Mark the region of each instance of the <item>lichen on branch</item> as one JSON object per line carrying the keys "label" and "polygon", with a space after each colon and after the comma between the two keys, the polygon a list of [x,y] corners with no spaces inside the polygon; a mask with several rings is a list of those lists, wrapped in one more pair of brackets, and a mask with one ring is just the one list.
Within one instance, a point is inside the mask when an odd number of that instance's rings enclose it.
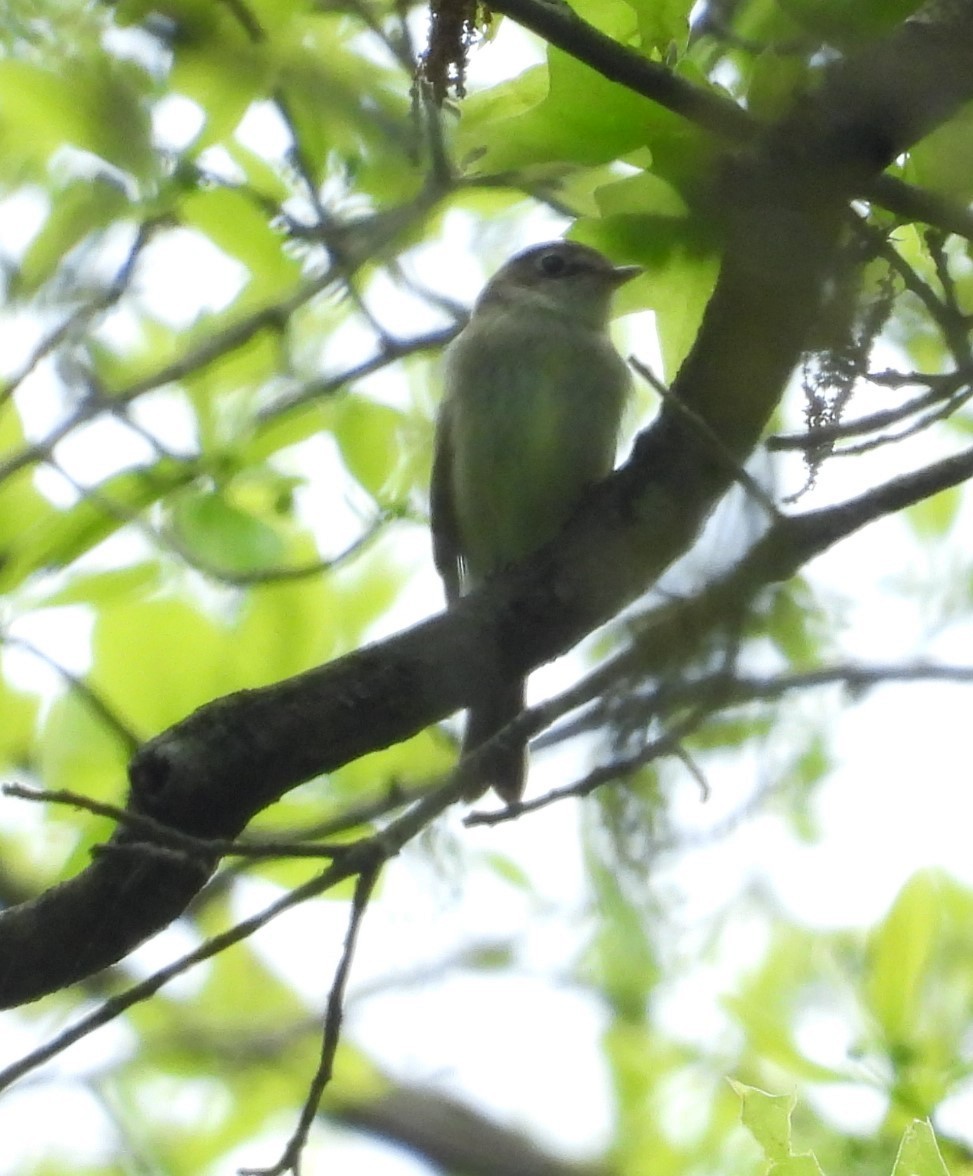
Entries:
{"label": "lichen on branch", "polygon": [[478,0],[431,0],[429,34],[427,48],[419,58],[416,82],[427,85],[434,101],[440,106],[452,91],[458,99],[465,96],[465,78],[470,48],[477,42],[490,24],[491,16],[489,8]]}

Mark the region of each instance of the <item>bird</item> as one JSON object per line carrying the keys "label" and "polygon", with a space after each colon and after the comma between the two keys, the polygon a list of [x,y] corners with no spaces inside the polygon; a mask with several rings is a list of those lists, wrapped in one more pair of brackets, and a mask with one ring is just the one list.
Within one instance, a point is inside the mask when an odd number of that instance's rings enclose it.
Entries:
{"label": "bird", "polygon": [[[630,370],[610,340],[608,329],[613,292],[643,271],[639,266],[616,266],[598,250],[567,239],[530,247],[511,258],[484,287],[465,326],[444,351],[444,393],[437,416],[430,496],[433,560],[443,581],[448,604],[554,539],[575,510],[587,489],[612,471],[630,381]],[[498,666],[470,707],[461,751],[464,756],[501,731],[524,707],[526,678],[506,678]],[[522,799],[526,775],[526,743],[508,739],[485,751],[464,796],[473,801],[491,788],[510,807]]]}

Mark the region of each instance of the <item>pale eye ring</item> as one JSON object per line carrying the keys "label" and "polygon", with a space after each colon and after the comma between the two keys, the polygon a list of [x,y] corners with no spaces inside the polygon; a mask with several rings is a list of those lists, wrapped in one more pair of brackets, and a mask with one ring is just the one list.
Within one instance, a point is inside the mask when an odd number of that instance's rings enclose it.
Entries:
{"label": "pale eye ring", "polygon": [[566,260],[560,253],[552,251],[544,254],[539,258],[538,263],[540,269],[543,274],[548,277],[558,277],[562,276],[567,272],[568,264]]}

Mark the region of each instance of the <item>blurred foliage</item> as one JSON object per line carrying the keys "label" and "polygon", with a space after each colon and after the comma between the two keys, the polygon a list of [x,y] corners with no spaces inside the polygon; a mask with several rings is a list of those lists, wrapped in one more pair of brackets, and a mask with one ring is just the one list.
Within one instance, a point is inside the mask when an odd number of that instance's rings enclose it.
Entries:
{"label": "blurred foliage", "polygon": [[[398,0],[8,0],[0,14],[0,274],[4,287],[0,398],[0,757],[5,777],[122,803],[131,747],[214,697],[298,673],[440,606],[424,530],[438,350],[462,322],[461,302],[512,249],[562,229],[646,270],[624,309],[654,311],[662,378],[670,379],[689,350],[718,270],[721,226],[709,187],[721,145],[686,121],[492,18],[463,102],[428,109],[412,87],[425,11]],[[803,695],[797,677],[845,657],[851,601],[803,576],[764,593],[735,625],[595,708],[593,747],[573,748],[573,779],[595,749],[603,761],[637,753],[705,698],[708,710],[666,761],[648,763],[585,803],[577,854],[585,875],[583,910],[561,911],[573,935],[544,980],[582,995],[600,1014],[599,1071],[568,1074],[559,1056],[546,1057],[546,1080],[571,1100],[602,1097],[611,1123],[589,1171],[622,1176],[915,1175],[973,1172],[973,1135],[930,1130],[944,1104],[969,1092],[973,1022],[972,893],[940,871],[911,877],[880,924],[855,931],[801,926],[761,889],[715,881],[727,902],[695,919],[684,913],[672,865],[707,843],[720,849],[754,813],[770,814],[778,837],[816,838],[812,796],[838,760],[828,726],[847,696]],[[128,1014],[122,1039],[77,1079],[102,1129],[90,1156],[55,1132],[0,1171],[224,1173],[273,1149],[293,1125],[319,1052],[319,1021],[338,938],[308,942],[299,975],[269,948],[239,944]],[[903,222],[869,207],[821,319],[819,363],[788,393],[775,424],[782,495],[798,496],[837,466],[858,489],[885,476],[867,458],[914,434],[941,453],[971,430],[969,328],[973,291],[969,241]],[[690,39],[690,0],[586,0],[578,13],[694,84],[771,121],[789,110],[829,56],[879,36],[917,7],[911,0],[742,0],[698,6]],[[419,921],[405,956],[388,956],[351,1007],[413,991],[433,1036],[438,1022],[426,990],[451,972],[500,984],[538,966],[524,945],[553,918],[543,858],[529,836],[480,854],[446,823],[389,872],[398,887],[409,870],[434,892],[421,916],[433,921],[466,885],[512,894],[530,912],[523,943],[469,926],[449,959],[429,964]],[[258,821],[263,836],[331,839],[364,829],[448,770],[455,750],[448,730],[429,731],[294,791]],[[1,898],[11,904],[83,866],[107,821],[3,800]],[[314,1153],[327,1171],[348,1138],[334,1123],[430,1067],[396,1065],[351,1020]],[[222,929],[314,868],[297,860],[226,868],[181,922],[171,949]],[[895,164],[897,175],[967,206],[973,198],[973,140],[966,111]],[[960,555],[946,575],[936,563],[887,589],[945,624],[968,617],[973,576]],[[758,510],[741,491],[697,563],[677,569],[665,586],[684,595],[746,549]],[[965,495],[956,490],[906,512],[896,533],[919,565],[962,527]],[[104,985],[11,1016],[26,1034],[43,1034]],[[478,999],[468,1017],[488,1020],[516,1069],[522,1028]],[[677,998],[684,1009],[709,984],[703,1030],[683,1031],[664,1012]],[[832,1108],[840,1092],[865,1092],[881,1110],[853,1126]],[[699,795],[724,790],[743,781],[708,826],[698,825]],[[105,981],[112,988],[158,962],[151,954]],[[61,1087],[33,1088],[53,1121]],[[805,421],[833,429],[826,443],[801,438]],[[323,922],[346,911],[341,900],[316,905]],[[719,675],[740,673],[751,685],[734,693]],[[634,629],[618,626],[601,647],[623,644]],[[527,67],[508,68],[505,55],[526,48]],[[870,431],[846,421],[882,412]],[[588,1171],[552,1157],[550,1171]]]}

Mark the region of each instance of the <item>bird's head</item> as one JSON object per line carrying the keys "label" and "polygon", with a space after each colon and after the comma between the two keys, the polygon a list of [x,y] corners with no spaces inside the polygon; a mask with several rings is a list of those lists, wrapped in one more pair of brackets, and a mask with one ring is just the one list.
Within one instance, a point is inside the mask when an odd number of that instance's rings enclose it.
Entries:
{"label": "bird's head", "polygon": [[593,248],[571,241],[558,241],[532,247],[516,255],[499,270],[486,286],[476,305],[476,311],[498,308],[521,309],[526,313],[547,313],[598,329],[604,328],[608,320],[612,296],[616,289],[642,272],[639,266],[614,266],[610,260]]}

